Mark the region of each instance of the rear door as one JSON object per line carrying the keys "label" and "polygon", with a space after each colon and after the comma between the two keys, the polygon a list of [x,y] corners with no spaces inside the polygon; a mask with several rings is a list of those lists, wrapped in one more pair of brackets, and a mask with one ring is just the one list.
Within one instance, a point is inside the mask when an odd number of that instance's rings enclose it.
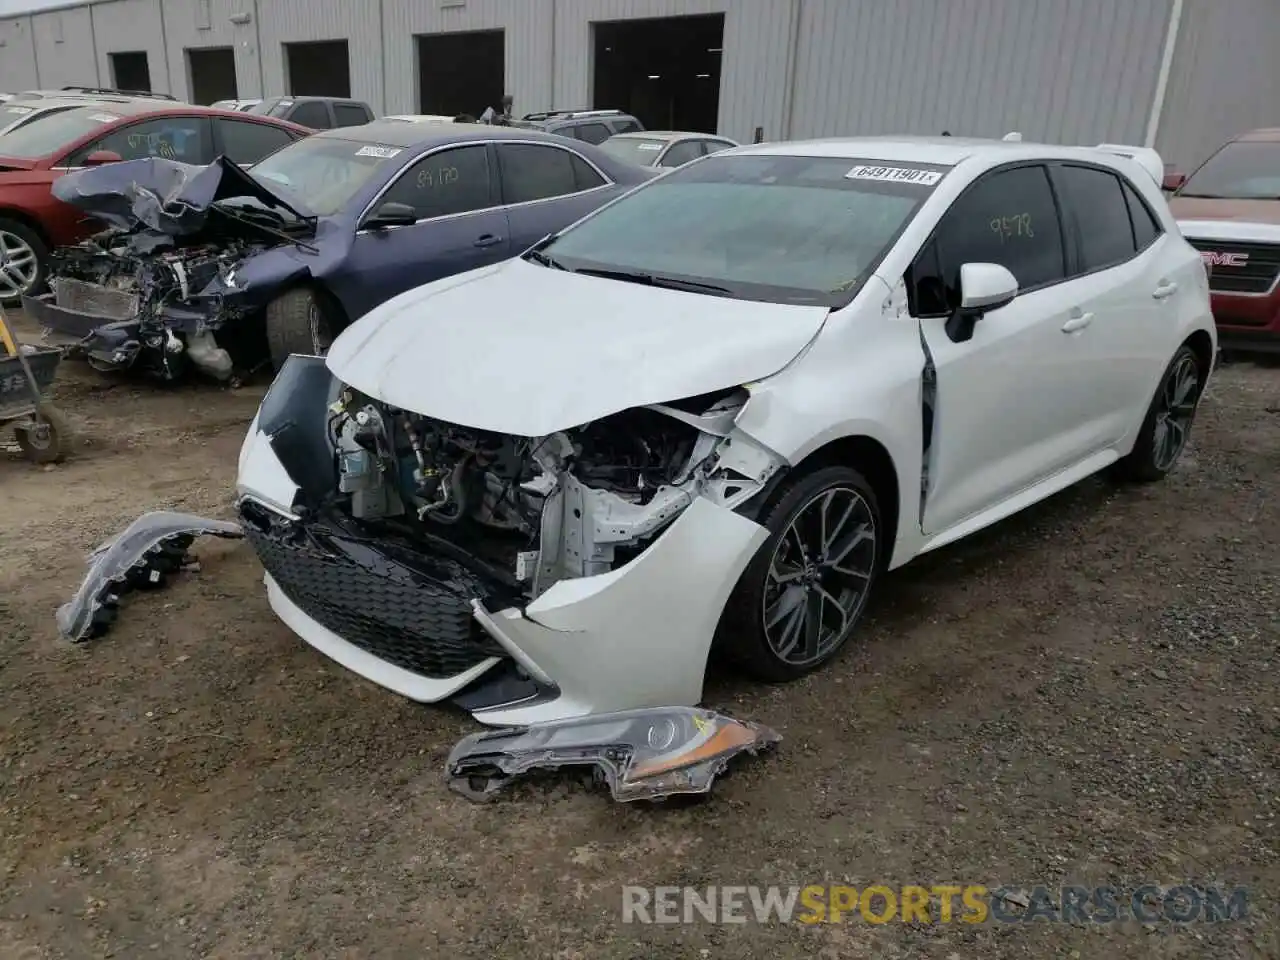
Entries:
{"label": "rear door", "polygon": [[548,234],[560,230],[595,209],[606,197],[605,191],[611,184],[596,167],[575,151],[552,144],[499,142],[496,147],[499,164],[501,193],[510,226],[512,255],[519,254]]}
{"label": "rear door", "polygon": [[1134,428],[1134,411],[1147,408],[1153,368],[1162,367],[1170,359],[1167,330],[1177,328],[1177,312],[1172,297],[1158,297],[1157,292],[1173,282],[1163,274],[1162,236],[1152,236],[1150,213],[1139,197],[1133,197],[1140,206],[1132,213],[1147,218],[1140,251],[1123,179],[1107,168],[1072,163],[1051,166],[1055,188],[1062,203],[1069,241],[1071,285],[1084,324],[1071,335],[1071,352],[1076,361],[1080,378],[1091,386],[1079,399],[1078,415],[1082,423],[1091,423],[1092,441],[1096,449],[1115,443]]}
{"label": "rear door", "polygon": [[366,212],[366,217],[384,203],[393,202],[410,206],[418,216],[416,224],[379,229],[358,228],[351,252],[335,278],[335,286],[354,319],[374,306],[405,290],[508,258],[511,249],[507,215],[499,204],[492,149],[484,144],[470,144],[433,152],[405,168]]}

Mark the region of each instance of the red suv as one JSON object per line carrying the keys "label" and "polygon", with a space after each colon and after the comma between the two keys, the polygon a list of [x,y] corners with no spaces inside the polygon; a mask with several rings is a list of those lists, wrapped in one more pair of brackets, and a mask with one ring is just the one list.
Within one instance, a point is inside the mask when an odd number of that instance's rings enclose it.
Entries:
{"label": "red suv", "polygon": [[[1184,182],[1170,199],[1170,206],[1186,239],[1197,248],[1210,271],[1210,291],[1214,315],[1223,348],[1280,354],[1280,129],[1263,129],[1250,132],[1224,145]],[[1171,186],[1183,179],[1175,174]]]}
{"label": "red suv", "polygon": [[240,164],[250,164],[311,132],[307,128],[278,119],[190,105],[161,103],[153,99],[124,100],[110,99],[55,112],[0,135],[0,303],[16,305],[24,294],[38,292],[45,282],[50,248],[77,242],[102,226],[86,218],[82,212],[53,198],[50,188],[53,181],[71,169],[156,156],[198,165],[209,164],[221,154]]}

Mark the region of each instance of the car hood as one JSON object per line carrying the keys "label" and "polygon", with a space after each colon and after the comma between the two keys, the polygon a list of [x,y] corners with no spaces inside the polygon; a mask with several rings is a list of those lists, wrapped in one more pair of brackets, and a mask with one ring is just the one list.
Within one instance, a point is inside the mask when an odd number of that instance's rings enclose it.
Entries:
{"label": "car hood", "polygon": [[1261,223],[1280,224],[1280,201],[1266,200],[1229,200],[1206,198],[1182,197],[1174,195],[1169,202],[1171,211],[1178,221],[1208,220],[1213,221],[1241,220]]}
{"label": "car hood", "polygon": [[327,355],[327,366],[339,380],[386,404],[459,425],[527,437],[542,436],[634,407],[677,400],[747,383],[773,375],[792,361],[820,331],[828,312],[826,307],[761,303],[650,287],[547,268],[516,259],[442,280],[399,295],[366,314],[337,338]]}
{"label": "car hood", "polygon": [[51,192],[57,198],[117,228],[132,229],[141,226],[170,236],[193,235],[203,227],[211,206],[220,201],[235,199],[251,199],[270,207],[284,210],[306,220],[312,219],[309,213],[297,209],[223,156],[211,164],[200,166],[159,158],[148,158],[90,167],[66,174],[55,182]]}

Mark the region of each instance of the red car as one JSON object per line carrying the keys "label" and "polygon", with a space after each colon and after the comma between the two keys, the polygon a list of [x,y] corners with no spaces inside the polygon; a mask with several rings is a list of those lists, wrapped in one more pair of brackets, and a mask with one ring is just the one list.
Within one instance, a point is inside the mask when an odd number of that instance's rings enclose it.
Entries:
{"label": "red car", "polygon": [[1280,129],[1262,129],[1249,132],[1226,144],[1186,179],[1174,174],[1167,185],[1179,187],[1169,202],[1185,238],[1199,250],[1210,272],[1210,291],[1214,315],[1223,349],[1280,354]]}
{"label": "red car", "polygon": [[307,128],[274,118],[184,104],[172,104],[149,99],[112,99],[56,112],[0,135],[0,304],[18,304],[23,294],[38,292],[46,280],[48,253],[54,247],[77,242],[101,227],[74,208],[55,199],[49,189],[54,180],[73,168],[158,156],[202,166],[222,155],[239,164],[251,164],[282,147],[313,132]]}

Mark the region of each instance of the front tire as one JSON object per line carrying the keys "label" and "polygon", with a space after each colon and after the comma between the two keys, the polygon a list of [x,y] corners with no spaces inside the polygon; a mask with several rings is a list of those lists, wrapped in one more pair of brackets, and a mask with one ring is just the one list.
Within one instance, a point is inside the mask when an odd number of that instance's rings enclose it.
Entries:
{"label": "front tire", "polygon": [[43,287],[47,278],[48,260],[48,249],[40,236],[24,223],[0,216],[0,305],[11,307],[21,306],[21,296],[37,294]]}
{"label": "front tire", "polygon": [[1132,451],[1115,464],[1114,475],[1119,479],[1132,482],[1152,482],[1162,479],[1171,471],[1187,445],[1205,380],[1204,366],[1195,351],[1185,344],[1177,351],[1167,368],[1149,408]]}
{"label": "front tire", "polygon": [[332,344],[336,331],[332,313],[316,291],[308,288],[297,288],[284,293],[269,304],[266,310],[266,331],[268,348],[273,367],[278,372],[291,354],[324,355]]}
{"label": "front tire", "polygon": [[810,673],[830,661],[846,643],[859,622],[881,566],[881,517],[874,491],[858,471],[846,466],[828,466],[785,482],[758,520],[770,532],[767,540],[744,571],[726,607],[719,631],[720,648],[746,672],[766,682],[788,682]]}

